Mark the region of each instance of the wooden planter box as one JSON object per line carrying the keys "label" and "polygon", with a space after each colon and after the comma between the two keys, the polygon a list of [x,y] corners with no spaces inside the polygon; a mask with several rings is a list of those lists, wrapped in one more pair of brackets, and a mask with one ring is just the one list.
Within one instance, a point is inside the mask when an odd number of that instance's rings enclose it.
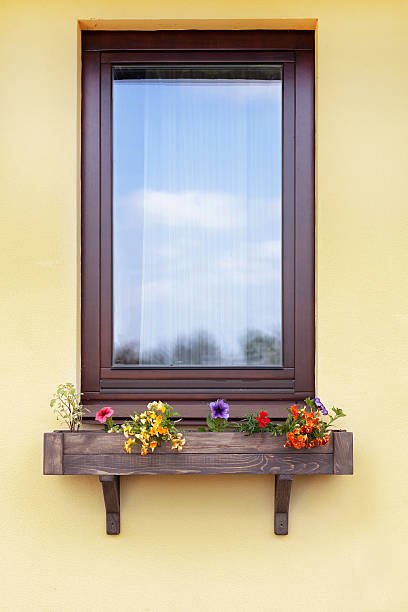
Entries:
{"label": "wooden planter box", "polygon": [[216,433],[185,432],[186,442],[182,452],[174,451],[166,444],[145,456],[138,455],[138,447],[130,454],[126,453],[123,447],[125,440],[124,435],[90,431],[74,432],[56,432],[44,434],[44,474],[63,475],[98,475],[102,484],[106,508],[107,534],[118,534],[120,530],[120,510],[119,479],[121,475],[200,474],[275,474],[275,534],[280,535],[288,534],[288,513],[291,485],[294,475],[333,474],[353,474],[353,440],[351,432],[340,431],[332,433],[330,444],[312,449],[297,450],[284,447],[285,437],[273,437],[268,434],[256,434],[250,437],[236,432]]}

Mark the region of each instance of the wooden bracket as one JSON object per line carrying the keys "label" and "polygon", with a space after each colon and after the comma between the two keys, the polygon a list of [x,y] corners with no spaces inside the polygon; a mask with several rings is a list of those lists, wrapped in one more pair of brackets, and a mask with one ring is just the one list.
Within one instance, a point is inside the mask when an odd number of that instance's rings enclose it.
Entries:
{"label": "wooden bracket", "polygon": [[288,516],[290,497],[293,476],[288,475],[275,474],[275,497],[274,520],[274,531],[276,535],[288,535]]}
{"label": "wooden bracket", "polygon": [[340,430],[332,433],[330,444],[320,447],[305,449],[301,452],[285,446],[284,440],[260,433],[253,436],[247,436],[237,432],[210,433],[204,432],[190,432],[187,445],[182,454],[174,453],[169,445],[162,445],[153,456],[143,457],[136,453],[128,454],[123,451],[124,438],[122,434],[108,435],[102,431],[56,432],[44,434],[44,475],[98,475],[102,486],[106,511],[106,532],[110,535],[120,534],[120,475],[191,474],[262,474],[275,475],[274,512],[274,534],[279,535],[288,535],[288,518],[292,480],[295,475],[314,474],[353,474],[353,433]]}
{"label": "wooden bracket", "polygon": [[106,511],[106,533],[109,535],[118,535],[120,532],[120,477],[117,475],[100,475],[99,479],[102,485],[103,492]]}

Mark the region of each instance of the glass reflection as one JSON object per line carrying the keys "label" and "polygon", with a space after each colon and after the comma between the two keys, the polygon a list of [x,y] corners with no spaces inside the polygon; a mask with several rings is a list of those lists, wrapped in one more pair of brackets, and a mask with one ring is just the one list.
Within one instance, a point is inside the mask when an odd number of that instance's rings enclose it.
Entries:
{"label": "glass reflection", "polygon": [[281,70],[280,66],[178,66],[115,67],[113,77],[113,364],[168,366],[249,366],[281,364],[281,173],[282,93]]}

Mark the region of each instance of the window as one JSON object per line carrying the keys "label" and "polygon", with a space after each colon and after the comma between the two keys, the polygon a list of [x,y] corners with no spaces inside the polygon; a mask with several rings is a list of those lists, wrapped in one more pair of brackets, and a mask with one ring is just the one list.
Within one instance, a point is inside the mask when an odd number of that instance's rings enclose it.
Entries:
{"label": "window", "polygon": [[314,393],[314,42],[313,32],[233,31],[158,31],[154,32],[83,32],[82,181],[82,388],[85,402],[90,408],[110,403],[121,417],[155,397],[169,401],[191,422],[204,417],[207,402],[221,396],[231,401],[232,417],[263,407],[276,417],[285,416],[284,406]]}

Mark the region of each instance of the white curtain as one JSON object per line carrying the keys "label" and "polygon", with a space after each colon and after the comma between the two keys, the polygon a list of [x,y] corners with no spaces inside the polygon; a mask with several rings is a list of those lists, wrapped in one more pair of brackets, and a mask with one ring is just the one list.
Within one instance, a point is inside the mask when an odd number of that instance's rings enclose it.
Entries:
{"label": "white curtain", "polygon": [[[129,360],[140,364],[228,366],[254,364],[276,365],[280,362],[281,320],[281,85],[280,80],[178,79],[120,80],[113,94],[120,99],[114,106],[114,126],[117,130],[114,147],[114,216],[116,223],[114,238],[114,342],[119,355],[123,345],[132,346],[137,354]],[[133,170],[128,158],[137,155]],[[133,126],[124,126],[124,113]],[[137,154],[132,152],[132,130],[134,131],[133,146],[138,148]],[[122,105],[127,111],[119,114]]]}

